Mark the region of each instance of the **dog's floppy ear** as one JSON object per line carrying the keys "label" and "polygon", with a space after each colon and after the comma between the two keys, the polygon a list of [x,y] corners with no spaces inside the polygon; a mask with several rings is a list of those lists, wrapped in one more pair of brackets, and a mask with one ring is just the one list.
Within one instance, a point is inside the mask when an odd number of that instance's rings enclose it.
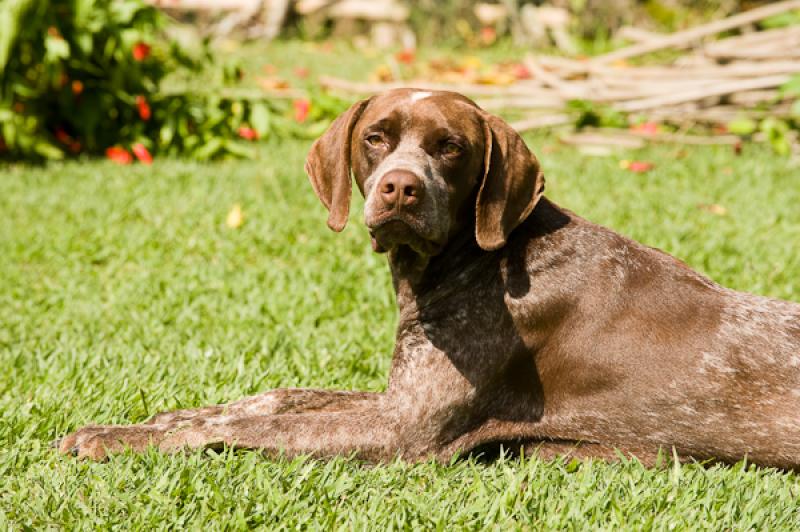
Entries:
{"label": "dog's floppy ear", "polygon": [[315,193],[329,211],[328,226],[336,232],[342,231],[347,223],[351,198],[351,169],[350,164],[352,131],[369,100],[363,100],[354,104],[334,121],[324,134],[314,142],[307,157],[305,168]]}
{"label": "dog's floppy ear", "polygon": [[543,194],[544,188],[544,178],[537,159],[529,150],[518,133],[502,120],[488,113],[484,114],[483,125],[485,140],[484,173],[477,198],[476,207],[476,239],[481,248],[488,251],[497,249],[505,245],[508,235],[527,218]]}

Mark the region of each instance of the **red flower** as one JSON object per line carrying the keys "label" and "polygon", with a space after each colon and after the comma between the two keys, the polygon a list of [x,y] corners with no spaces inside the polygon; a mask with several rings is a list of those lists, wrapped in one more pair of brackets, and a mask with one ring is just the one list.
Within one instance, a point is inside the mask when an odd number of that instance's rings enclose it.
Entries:
{"label": "red flower", "polygon": [[71,143],[72,139],[70,135],[61,127],[57,127],[54,133],[54,135],[59,142],[66,145]]}
{"label": "red flower", "polygon": [[238,129],[238,135],[242,138],[246,140],[256,140],[260,137],[257,131],[247,126],[243,126]]}
{"label": "red flower", "polygon": [[73,80],[71,84],[71,89],[73,94],[76,96],[80,95],[83,92],[84,88],[84,84],[79,80]]}
{"label": "red flower", "polygon": [[143,144],[139,143],[135,143],[132,147],[132,150],[137,159],[142,163],[148,165],[152,164],[153,159],[151,154]]}
{"label": "red flower", "polygon": [[479,33],[481,42],[487,45],[491,44],[495,42],[497,38],[497,34],[495,28],[489,26],[485,26],[481,28]]}
{"label": "red flower", "polygon": [[309,75],[309,69],[305,67],[297,67],[294,69],[294,73],[296,77],[303,79],[307,78]]}
{"label": "red flower", "polygon": [[659,124],[655,122],[644,122],[639,124],[633,125],[629,128],[633,131],[648,135],[653,135],[658,132]]}
{"label": "red flower", "polygon": [[293,101],[294,113],[294,117],[296,121],[301,123],[306,120],[311,108],[311,102],[307,99],[299,99]]}
{"label": "red flower", "polygon": [[415,49],[411,48],[407,48],[400,51],[395,54],[395,57],[398,62],[406,64],[411,64],[415,61],[416,57]]}
{"label": "red flower", "polygon": [[144,96],[138,95],[136,98],[136,103],[138,110],[139,115],[142,120],[147,121],[151,118],[151,109],[149,105]]}
{"label": "red flower", "polygon": [[528,68],[524,64],[520,63],[513,64],[513,75],[518,79],[523,80],[532,79],[532,74]]}
{"label": "red flower", "polygon": [[113,146],[106,149],[106,157],[112,161],[118,164],[125,165],[130,164],[133,160],[131,155],[128,151],[121,147],[117,146]]}
{"label": "red flower", "polygon": [[644,161],[632,161],[629,166],[629,169],[634,172],[638,172],[639,173],[648,171],[654,168],[654,166],[652,163]]}
{"label": "red flower", "polygon": [[620,167],[636,173],[643,173],[652,170],[655,166],[653,163],[645,161],[629,160],[621,160],[620,163]]}
{"label": "red flower", "polygon": [[7,151],[7,146],[2,136],[0,136],[0,153]]}
{"label": "red flower", "polygon": [[134,46],[132,50],[132,54],[134,59],[139,62],[144,61],[150,54],[151,50],[151,46],[143,42],[137,42]]}

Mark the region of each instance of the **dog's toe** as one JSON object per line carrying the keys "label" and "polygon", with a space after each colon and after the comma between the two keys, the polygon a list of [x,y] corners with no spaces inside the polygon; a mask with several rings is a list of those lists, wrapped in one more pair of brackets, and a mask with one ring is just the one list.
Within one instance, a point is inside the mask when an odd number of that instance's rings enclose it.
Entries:
{"label": "dog's toe", "polygon": [[78,447],[77,440],[77,436],[75,432],[64,437],[59,439],[54,442],[54,447],[62,454],[73,454],[73,449]]}
{"label": "dog's toe", "polygon": [[90,438],[82,444],[72,449],[73,455],[80,459],[87,459],[95,461],[101,461],[106,459],[109,453],[114,451],[119,444],[113,441],[108,441],[103,434],[99,434]]}
{"label": "dog's toe", "polygon": [[66,437],[62,438],[58,438],[50,442],[49,447],[61,453],[73,456],[77,456],[79,447],[77,445],[73,445],[69,447],[64,446],[64,441]]}
{"label": "dog's toe", "polygon": [[82,446],[91,439],[107,430],[109,426],[92,425],[88,425],[82,428],[54,441],[52,446],[58,449],[61,454],[76,456],[80,455],[80,451]]}

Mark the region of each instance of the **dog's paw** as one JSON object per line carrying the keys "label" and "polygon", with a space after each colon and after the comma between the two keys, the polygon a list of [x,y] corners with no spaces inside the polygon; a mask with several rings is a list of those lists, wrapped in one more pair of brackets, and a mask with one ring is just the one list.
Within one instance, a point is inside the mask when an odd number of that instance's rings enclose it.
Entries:
{"label": "dog's paw", "polygon": [[88,425],[68,435],[60,440],[58,444],[59,453],[75,455],[80,459],[104,460],[111,454],[118,453],[128,449],[138,452],[144,451],[148,446],[157,445],[163,437],[163,432],[154,428],[141,425],[122,426],[110,425]]}

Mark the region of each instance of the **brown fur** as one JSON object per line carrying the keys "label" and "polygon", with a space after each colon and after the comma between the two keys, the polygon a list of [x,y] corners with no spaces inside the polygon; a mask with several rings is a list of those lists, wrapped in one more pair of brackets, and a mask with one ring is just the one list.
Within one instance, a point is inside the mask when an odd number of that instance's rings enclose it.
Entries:
{"label": "brown fur", "polygon": [[[542,197],[543,178],[536,160],[515,132],[462,96],[446,92],[422,93],[408,89],[389,92],[355,104],[313,145],[306,167],[317,195],[330,211],[329,225],[336,230],[344,228],[350,203],[350,170],[366,199],[365,217],[376,251],[387,251],[400,313],[394,356],[387,391],[379,393],[292,389],[274,390],[227,405],[160,414],[140,426],[88,426],[62,439],[60,449],[97,460],[128,446],[139,451],[152,444],[165,451],[224,445],[315,456],[353,454],[369,460],[446,458],[500,441],[538,449],[543,458],[560,454],[607,459],[632,454],[651,464],[661,449],[691,458],[736,461],[743,458],[764,465],[795,469],[800,463],[800,305],[723,289],[672,257],[584,220]],[[376,184],[391,171],[413,173],[424,188],[413,201],[397,201],[394,195],[376,193]]]}

